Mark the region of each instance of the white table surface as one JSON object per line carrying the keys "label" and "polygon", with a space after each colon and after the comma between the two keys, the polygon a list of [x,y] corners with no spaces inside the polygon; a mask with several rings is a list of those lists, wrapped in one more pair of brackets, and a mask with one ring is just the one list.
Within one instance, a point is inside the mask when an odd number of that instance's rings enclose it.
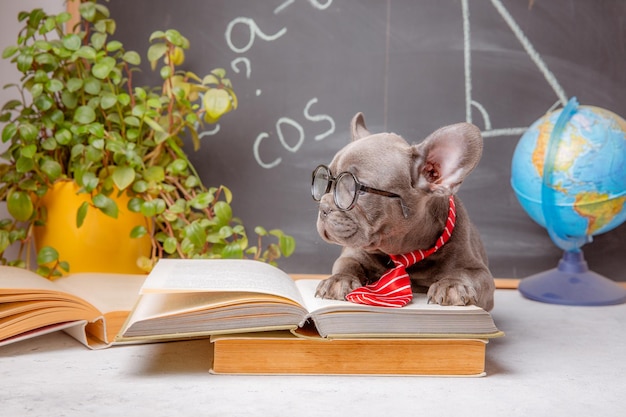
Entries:
{"label": "white table surface", "polygon": [[498,327],[506,333],[506,337],[492,340],[487,347],[486,377],[478,378],[320,376],[229,376],[208,374],[211,358],[209,341],[203,340],[117,347],[98,351],[88,350],[66,334],[59,332],[0,348],[0,416],[7,416],[259,416],[499,416],[503,417],[578,416],[593,417],[626,416],[626,305],[602,307],[572,307],[544,304],[525,299],[516,290],[496,290],[496,306],[492,312]]}

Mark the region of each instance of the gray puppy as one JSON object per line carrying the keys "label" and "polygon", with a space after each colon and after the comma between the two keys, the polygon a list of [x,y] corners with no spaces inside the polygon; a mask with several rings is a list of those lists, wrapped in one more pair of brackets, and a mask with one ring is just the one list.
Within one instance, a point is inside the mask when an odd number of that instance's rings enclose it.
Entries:
{"label": "gray puppy", "polygon": [[[323,239],[343,247],[341,255],[334,263],[331,276],[320,283],[316,293],[317,297],[343,300],[348,293],[357,288],[376,281],[392,266],[389,255],[408,253],[417,249],[430,249],[442,234],[448,214],[450,196],[456,193],[462,182],[478,163],[482,153],[482,139],[479,129],[472,124],[462,123],[444,127],[434,132],[420,144],[410,145],[401,137],[392,133],[371,134],[366,128],[362,114],[358,113],[351,121],[352,142],[339,151],[325,171],[333,179],[326,190],[313,190],[314,198],[319,200],[318,232]],[[481,240],[459,198],[455,196],[456,214],[456,225],[448,242],[435,253],[407,269],[415,292],[427,292],[428,301],[444,305],[462,305],[475,304],[489,311],[493,308],[494,280],[488,268],[487,256]],[[342,180],[338,181],[342,173],[347,173]]]}

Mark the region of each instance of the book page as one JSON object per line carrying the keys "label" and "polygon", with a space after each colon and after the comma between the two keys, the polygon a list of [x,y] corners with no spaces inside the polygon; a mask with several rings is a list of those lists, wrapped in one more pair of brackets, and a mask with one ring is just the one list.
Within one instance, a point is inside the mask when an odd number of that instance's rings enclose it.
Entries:
{"label": "book page", "polygon": [[156,293],[195,292],[249,292],[276,295],[302,304],[303,300],[290,276],[279,269],[268,264],[251,260],[201,259],[160,259],[157,264],[149,275],[141,289],[142,294]]}
{"label": "book page", "polygon": [[471,305],[469,306],[443,306],[436,304],[428,304],[426,294],[420,293],[413,293],[413,300],[408,304],[400,309],[384,307],[378,307],[352,303],[347,301],[323,299],[315,297],[315,291],[320,280],[315,280],[303,279],[295,281],[298,288],[304,300],[304,305],[310,313],[316,312],[347,311],[366,311],[393,312],[397,313],[402,312],[410,313],[411,310],[440,311],[447,310],[447,311],[472,310],[483,311],[479,307]]}
{"label": "book page", "polygon": [[148,275],[134,274],[94,273],[79,273],[62,277],[55,280],[53,284],[62,290],[74,294],[90,303],[103,313],[115,311],[130,311],[136,303],[141,287],[147,276]]}
{"label": "book page", "polygon": [[34,272],[22,268],[5,266],[0,266],[0,289],[42,289],[55,291],[59,291],[59,288],[52,282]]}

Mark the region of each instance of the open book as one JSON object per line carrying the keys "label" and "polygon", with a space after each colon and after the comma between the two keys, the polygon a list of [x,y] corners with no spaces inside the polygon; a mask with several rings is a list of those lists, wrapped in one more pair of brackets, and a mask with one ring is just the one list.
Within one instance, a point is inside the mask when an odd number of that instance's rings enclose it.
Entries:
{"label": "open book", "polygon": [[162,340],[210,335],[278,330],[291,330],[297,335],[297,330],[311,322],[323,338],[490,338],[502,335],[488,312],[476,306],[448,307],[427,303],[425,295],[416,293],[412,303],[402,308],[388,308],[359,305],[344,301],[324,300],[313,296],[319,280],[293,280],[289,275],[270,265],[252,260],[195,260],[161,259],[143,284],[138,301],[121,331],[117,341]]}
{"label": "open book", "polygon": [[94,349],[110,346],[122,326],[136,301],[137,295],[147,275],[136,275],[97,273],[83,273],[66,276],[50,281],[31,271],[16,267],[0,266],[0,346],[59,330],[64,330],[85,345]]}

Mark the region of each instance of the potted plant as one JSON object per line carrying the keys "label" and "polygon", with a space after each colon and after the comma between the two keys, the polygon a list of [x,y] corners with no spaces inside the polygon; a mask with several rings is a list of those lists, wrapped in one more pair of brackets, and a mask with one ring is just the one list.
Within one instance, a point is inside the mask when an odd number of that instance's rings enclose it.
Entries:
{"label": "potted plant", "polygon": [[[17,44],[5,48],[1,57],[11,60],[22,74],[21,83],[8,86],[19,89],[20,98],[3,104],[0,121],[5,123],[1,138],[7,149],[0,157],[0,201],[5,201],[10,217],[0,220],[0,264],[29,267],[34,237],[49,221],[51,190],[69,181],[73,190],[69,194],[82,196],[83,200],[72,212],[75,228],[80,229],[96,213],[115,219],[123,210],[141,216],[142,221],[118,239],[148,239],[148,252],[136,261],[142,270],[149,271],[159,257],[204,258],[236,258],[249,257],[272,263],[281,256],[289,256],[296,246],[293,238],[278,230],[267,231],[261,227],[254,228],[259,240],[250,247],[245,226],[231,214],[232,193],[224,186],[206,187],[183,150],[183,137],[191,138],[195,149],[201,144],[197,133],[203,123],[213,123],[237,106],[237,99],[224,70],[216,69],[203,76],[179,70],[190,42],[176,30],[156,31],[151,36],[147,56],[154,70],[159,71],[163,84],[153,88],[135,86],[133,78],[142,60],[137,52],[125,50],[121,42],[109,38],[116,28],[107,8],[93,0],[80,0],[80,20],[74,31],[63,30],[71,14],[48,15],[40,9],[19,13],[18,20],[25,23],[17,38]],[[55,277],[70,269],[64,254],[52,246],[40,246],[37,255],[38,273],[48,277]],[[12,260],[4,256],[9,246],[18,246],[18,255]],[[272,234],[277,241],[263,246],[261,239]],[[65,237],[68,227],[64,226],[56,234]]]}

